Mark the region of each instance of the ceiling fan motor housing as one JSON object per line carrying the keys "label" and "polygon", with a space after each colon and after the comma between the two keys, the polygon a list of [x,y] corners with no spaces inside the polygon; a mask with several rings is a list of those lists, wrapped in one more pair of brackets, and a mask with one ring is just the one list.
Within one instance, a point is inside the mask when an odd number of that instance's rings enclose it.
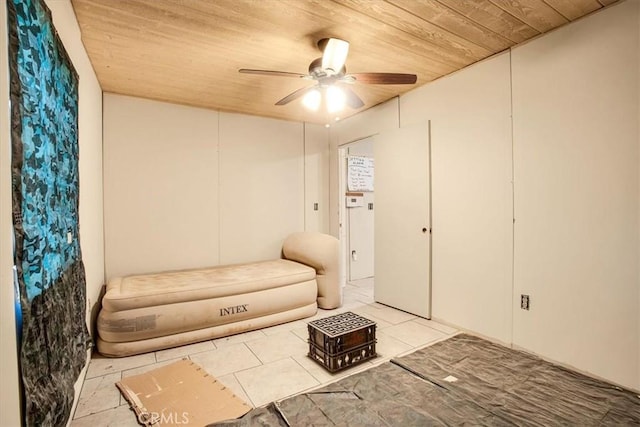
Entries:
{"label": "ceiling fan motor housing", "polygon": [[346,68],[344,65],[339,72],[335,73],[331,70],[329,70],[322,68],[322,58],[318,58],[311,62],[308,70],[309,74],[315,79],[324,84],[330,84],[342,77],[346,74]]}

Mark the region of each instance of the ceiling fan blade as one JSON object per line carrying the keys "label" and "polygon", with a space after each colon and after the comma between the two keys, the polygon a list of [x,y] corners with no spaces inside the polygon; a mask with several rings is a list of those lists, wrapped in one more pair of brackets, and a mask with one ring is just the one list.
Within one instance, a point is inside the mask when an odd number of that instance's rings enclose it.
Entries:
{"label": "ceiling fan blade", "polygon": [[360,97],[352,90],[349,87],[341,86],[341,90],[345,93],[347,106],[348,105],[354,109],[358,109],[364,106],[364,103]]}
{"label": "ceiling fan blade", "polygon": [[262,70],[252,69],[239,69],[238,72],[248,74],[253,74],[275,76],[301,78],[307,77],[307,75],[298,73],[279,71]]}
{"label": "ceiling fan blade", "polygon": [[330,38],[327,40],[323,39],[319,43],[323,51],[322,62],[322,68],[331,72],[330,74],[337,74],[342,70],[345,64],[349,49],[349,43],[344,40],[334,38]]}
{"label": "ceiling fan blade", "polygon": [[415,74],[393,73],[352,73],[348,76],[353,76],[358,83],[371,84],[415,84],[417,80],[417,76]]}
{"label": "ceiling fan blade", "polygon": [[302,96],[308,91],[314,88],[316,86],[310,86],[308,87],[304,87],[299,89],[295,91],[278,101],[275,105],[285,105],[294,100],[301,97]]}

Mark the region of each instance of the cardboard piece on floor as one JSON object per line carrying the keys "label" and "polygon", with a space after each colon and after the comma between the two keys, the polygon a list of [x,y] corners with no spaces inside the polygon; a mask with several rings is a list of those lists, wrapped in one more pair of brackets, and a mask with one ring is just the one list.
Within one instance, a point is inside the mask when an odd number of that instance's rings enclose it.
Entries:
{"label": "cardboard piece on floor", "polygon": [[145,425],[170,426],[205,426],[212,423],[237,418],[247,413],[251,407],[234,395],[232,391],[219,382],[201,367],[189,360],[184,359],[148,372],[143,374],[124,378],[116,384],[135,412],[139,422]]}

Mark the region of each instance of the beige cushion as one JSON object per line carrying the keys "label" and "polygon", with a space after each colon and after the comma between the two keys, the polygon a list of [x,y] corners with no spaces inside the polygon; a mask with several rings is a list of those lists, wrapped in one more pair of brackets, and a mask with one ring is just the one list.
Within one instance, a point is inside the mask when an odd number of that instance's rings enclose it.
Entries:
{"label": "beige cushion", "polygon": [[318,307],[325,309],[333,309],[342,306],[342,291],[339,281],[339,247],[338,239],[330,235],[314,232],[296,232],[286,238],[283,244],[283,256],[288,259],[309,265],[317,270],[318,295]]}

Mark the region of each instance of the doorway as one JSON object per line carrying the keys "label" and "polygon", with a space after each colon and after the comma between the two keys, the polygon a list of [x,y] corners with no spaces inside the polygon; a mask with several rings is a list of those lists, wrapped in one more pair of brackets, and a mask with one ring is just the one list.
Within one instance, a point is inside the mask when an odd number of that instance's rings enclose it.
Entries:
{"label": "doorway", "polygon": [[343,263],[344,269],[342,273],[343,279],[342,283],[351,282],[374,277],[374,190],[372,185],[366,185],[366,177],[360,176],[355,178],[360,178],[359,183],[354,181],[354,174],[359,174],[360,172],[373,178],[373,162],[374,158],[373,139],[369,137],[343,145],[339,148],[340,170],[340,239],[342,245]]}

